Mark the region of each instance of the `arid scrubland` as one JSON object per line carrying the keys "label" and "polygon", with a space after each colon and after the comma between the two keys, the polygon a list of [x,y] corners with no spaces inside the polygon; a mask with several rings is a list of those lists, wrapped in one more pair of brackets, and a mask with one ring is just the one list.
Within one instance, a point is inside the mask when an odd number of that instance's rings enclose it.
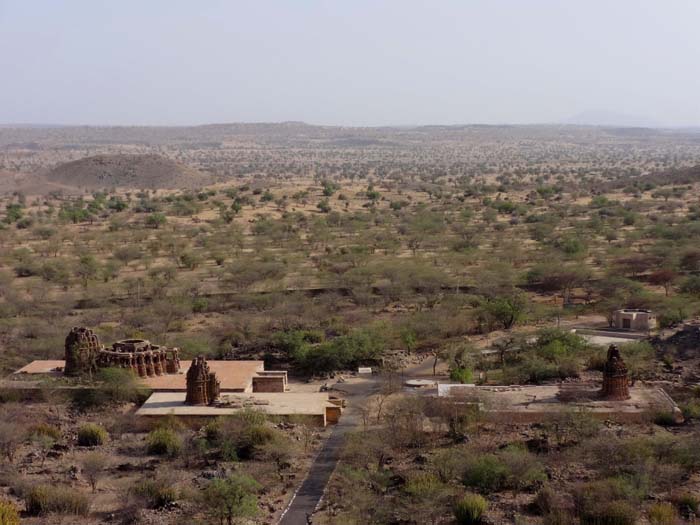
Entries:
{"label": "arid scrubland", "polygon": [[[0,264],[0,368],[7,374],[34,359],[61,359],[65,335],[72,326],[92,326],[107,340],[138,336],[182,348],[183,357],[261,358],[297,378],[326,377],[368,364],[382,370],[381,385],[362,408],[364,422],[351,434],[314,523],[491,523],[673,524],[699,511],[700,342],[672,346],[662,337],[623,346],[633,380],[660,383],[685,412],[686,422],[675,427],[661,416],[647,423],[623,425],[572,412],[534,425],[485,420],[465,407],[405,394],[394,383],[397,375],[424,359],[454,381],[515,384],[599,379],[604,350],[565,330],[578,323],[606,324],[618,308],[652,309],[665,335],[700,314],[700,134],[692,132],[555,126],[379,128],[329,128],[290,123],[277,125],[227,125],[190,128],[0,128]],[[77,514],[83,522],[206,523],[236,517],[274,524],[320,443],[319,433],[301,424],[275,424],[252,412],[194,429],[169,420],[150,427],[128,416],[142,395],[137,388],[116,389],[113,378],[101,378],[98,399],[45,396],[28,404],[5,394],[0,439],[4,460],[0,483],[30,523],[47,523],[45,515]],[[146,184],[117,182],[130,167],[111,168],[108,188],[87,168],[81,186],[55,165],[99,155],[106,166],[124,155],[159,155],[180,180],[194,171],[210,185],[173,189],[164,170]],[[82,447],[80,433],[97,423],[97,441]],[[235,497],[241,516],[231,516],[222,500]],[[479,352],[485,348],[498,350],[495,360]],[[40,507],[53,500],[58,508]]]}

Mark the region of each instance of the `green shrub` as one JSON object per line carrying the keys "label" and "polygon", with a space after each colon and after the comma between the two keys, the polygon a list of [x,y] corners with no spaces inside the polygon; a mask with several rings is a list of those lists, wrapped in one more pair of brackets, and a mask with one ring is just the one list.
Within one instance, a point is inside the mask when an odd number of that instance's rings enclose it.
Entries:
{"label": "green shrub", "polygon": [[626,343],[621,346],[620,350],[623,355],[631,377],[636,378],[645,378],[650,376],[653,372],[655,364],[655,349],[648,341],[635,341],[634,342]]}
{"label": "green shrub", "polygon": [[487,493],[501,490],[505,485],[508,474],[508,468],[494,455],[485,455],[483,456],[474,458],[469,461],[462,480],[465,486]]}
{"label": "green shrub", "polygon": [[150,395],[150,391],[142,386],[133,372],[127,369],[111,367],[109,368],[103,368],[99,370],[96,377],[100,384],[99,387],[102,394],[108,402],[123,403],[133,402],[136,403],[141,403],[147,399]]}
{"label": "green shrub", "polygon": [[75,408],[81,411],[85,411],[99,407],[105,404],[106,401],[101,392],[94,388],[78,388],[71,391],[71,401],[74,407]]}
{"label": "green shrub", "polygon": [[545,485],[537,494],[533,503],[533,506],[535,510],[544,516],[558,513],[562,506],[562,501],[559,493],[548,485]]}
{"label": "green shrub", "polygon": [[89,511],[89,502],[87,497],[83,494],[70,487],[59,485],[42,485],[33,486],[24,496],[26,509],[27,514],[31,516],[43,516],[52,513],[66,515],[87,515]]}
{"label": "green shrub", "polygon": [[385,341],[381,331],[372,329],[358,329],[349,334],[340,336],[316,345],[305,344],[300,346],[292,356],[296,366],[305,373],[321,373],[354,368],[364,363],[376,360],[384,349]]}
{"label": "green shrub", "polygon": [[209,303],[207,299],[203,297],[199,297],[192,300],[192,309],[193,313],[202,313],[206,312],[209,306]]}
{"label": "green shrub", "polygon": [[657,319],[658,326],[662,329],[666,328],[670,328],[680,324],[684,322],[685,318],[682,312],[677,310],[670,310],[668,311],[663,311],[658,314]]}
{"label": "green shrub", "polygon": [[572,515],[570,513],[564,510],[556,510],[545,515],[543,521],[543,525],[570,525],[576,522]]}
{"label": "green shrub", "polygon": [[473,373],[470,368],[462,367],[455,367],[450,370],[450,380],[460,382],[458,383],[467,384],[472,383],[473,379]]}
{"label": "green shrub", "polygon": [[421,472],[408,480],[404,487],[404,491],[408,494],[417,499],[433,499],[433,497],[438,491],[442,489],[443,484],[438,477],[434,474],[426,472]]}
{"label": "green shrub", "polygon": [[481,523],[484,515],[488,507],[487,501],[482,496],[475,494],[467,494],[454,506],[454,515],[458,525],[475,525]]}
{"label": "green shrub", "polygon": [[591,509],[586,513],[580,516],[581,524],[584,525],[635,525],[637,522],[637,512],[636,508],[626,501],[617,500],[609,502],[599,502],[597,508]]}
{"label": "green shrub", "polygon": [[546,480],[546,474],[541,464],[536,457],[523,447],[519,446],[509,446],[498,453],[499,458],[506,468],[507,473],[506,482],[506,487],[515,490],[519,490],[529,488],[538,483]]}
{"label": "green shrub", "polygon": [[504,381],[512,383],[537,383],[553,379],[563,379],[569,377],[579,377],[580,362],[589,348],[585,340],[576,334],[557,329],[544,329],[539,332],[536,341],[525,346],[529,350],[522,359],[504,370]]}
{"label": "green shrub", "polygon": [[221,424],[220,420],[216,419],[209,422],[205,425],[204,429],[204,433],[207,443],[212,444],[216,443],[221,437]]}
{"label": "green shrub", "polygon": [[537,384],[547,380],[560,378],[559,366],[557,364],[538,357],[530,357],[511,367],[504,368],[503,373],[503,378],[505,382],[515,384],[532,383]]}
{"label": "green shrub", "polygon": [[129,370],[118,368],[105,368],[99,370],[95,378],[97,383],[93,388],[80,388],[72,391],[72,402],[75,408],[84,411],[105,406],[112,403],[143,402],[150,395],[149,391],[141,386],[133,373]]}
{"label": "green shrub", "polygon": [[636,507],[630,502],[639,503],[635,500],[639,495],[631,485],[620,478],[611,478],[604,480],[579,485],[574,493],[574,499],[576,510],[580,518],[581,525],[632,525],[636,524],[637,512]]}
{"label": "green shrub", "polygon": [[160,509],[169,506],[177,500],[178,493],[175,487],[167,480],[157,477],[155,478],[146,478],[135,484],[132,490],[133,493],[145,499],[149,508]]}
{"label": "green shrub", "polygon": [[221,440],[219,448],[219,456],[222,461],[235,462],[239,460],[239,450],[236,442],[230,439],[226,438]]}
{"label": "green shrub", "polygon": [[20,520],[18,511],[15,505],[8,501],[0,500],[0,525],[20,525]]}
{"label": "green shrub", "polygon": [[660,503],[657,503],[651,506],[648,512],[650,523],[653,525],[674,525],[677,521],[678,516],[676,510],[672,504],[664,502]]}
{"label": "green shrub", "polygon": [[87,423],[78,429],[78,445],[88,447],[95,446],[99,446],[103,444],[108,440],[109,436],[106,430],[99,425],[92,423]]}
{"label": "green shrub", "polygon": [[697,515],[700,511],[700,498],[697,497],[690,493],[684,493],[674,498],[674,502],[677,506],[681,512],[686,513],[691,512]]}
{"label": "green shrub", "polygon": [[62,436],[60,429],[57,426],[46,423],[37,423],[39,424],[32,425],[29,430],[29,435],[42,436],[46,436],[51,438],[57,442]]}
{"label": "green shrub", "polygon": [[666,411],[658,412],[654,415],[654,423],[660,426],[672,426],[676,424],[676,421],[674,417],[673,413]]}
{"label": "green shrub", "polygon": [[237,456],[242,459],[249,459],[254,456],[256,449],[273,440],[275,436],[275,430],[265,425],[253,424],[244,429],[235,440]]}
{"label": "green shrub", "polygon": [[489,454],[472,457],[466,463],[465,470],[462,480],[464,485],[485,493],[494,492],[504,489],[518,490],[530,487],[546,478],[543,468],[537,459],[525,449],[515,446],[510,446],[495,454]]}
{"label": "green shrub", "polygon": [[172,457],[176,457],[181,452],[183,443],[181,437],[173,430],[169,428],[157,428],[149,433],[147,437],[147,449],[150,454],[167,456]]}
{"label": "green shrub", "polygon": [[700,401],[696,400],[692,400],[685,404],[684,404],[682,409],[685,418],[688,419],[692,418],[693,419],[700,419]]}
{"label": "green shrub", "polygon": [[680,288],[680,292],[691,295],[700,295],[700,276],[689,276],[681,283]]}

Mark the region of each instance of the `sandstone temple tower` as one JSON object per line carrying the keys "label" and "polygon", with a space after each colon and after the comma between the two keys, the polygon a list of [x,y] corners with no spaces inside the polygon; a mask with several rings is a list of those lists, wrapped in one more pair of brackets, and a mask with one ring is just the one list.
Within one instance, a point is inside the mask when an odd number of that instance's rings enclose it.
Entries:
{"label": "sandstone temple tower", "polygon": [[115,342],[111,348],[105,348],[100,342],[96,334],[88,328],[80,327],[74,327],[68,335],[65,341],[65,360],[64,375],[74,377],[91,375],[99,369],[113,367],[129,369],[136,375],[142,378],[180,373],[179,349],[166,347],[152,344],[147,340],[139,339],[128,339]]}
{"label": "sandstone temple tower", "polygon": [[97,358],[102,347],[97,336],[90,329],[82,327],[74,327],[69,333],[65,341],[65,362],[64,375],[73,377],[92,374],[97,371]]}
{"label": "sandstone temple tower", "polygon": [[189,405],[211,405],[218,399],[220,392],[220,382],[217,380],[215,372],[211,372],[204,356],[200,356],[193,360],[187,373],[186,380],[186,396],[185,403]]}
{"label": "sandstone temple tower", "polygon": [[614,344],[609,347],[607,355],[607,360],[604,367],[603,384],[601,394],[604,399],[618,401],[629,399],[629,381],[627,368],[620,354],[619,348]]}

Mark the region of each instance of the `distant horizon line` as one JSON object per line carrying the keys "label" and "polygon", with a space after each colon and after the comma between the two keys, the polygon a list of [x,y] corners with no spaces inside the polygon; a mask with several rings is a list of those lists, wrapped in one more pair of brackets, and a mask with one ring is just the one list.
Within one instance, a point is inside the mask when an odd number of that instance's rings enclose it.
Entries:
{"label": "distant horizon line", "polygon": [[541,122],[517,123],[504,122],[500,123],[485,123],[481,122],[442,124],[435,123],[427,124],[395,124],[373,125],[323,124],[317,124],[295,120],[285,120],[283,121],[242,121],[210,122],[194,124],[76,124],[54,123],[0,122],[0,129],[34,129],[85,128],[192,128],[214,126],[247,125],[302,125],[311,127],[330,128],[377,129],[423,128],[436,127],[446,128],[469,127],[533,127],[538,126],[584,128],[610,128],[666,130],[700,130],[700,124],[692,125],[637,125],[604,123]]}

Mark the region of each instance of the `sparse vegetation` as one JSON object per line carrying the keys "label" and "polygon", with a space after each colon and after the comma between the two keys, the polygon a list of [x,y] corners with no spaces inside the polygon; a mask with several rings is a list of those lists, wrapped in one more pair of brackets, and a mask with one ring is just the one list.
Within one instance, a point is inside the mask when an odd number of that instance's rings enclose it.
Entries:
{"label": "sparse vegetation", "polygon": [[25,505],[27,514],[31,516],[45,516],[52,514],[80,516],[88,515],[90,504],[88,499],[85,495],[66,486],[58,485],[50,485],[40,484],[29,489],[25,497]]}
{"label": "sparse vegetation", "polygon": [[78,431],[78,446],[91,447],[99,446],[105,443],[109,437],[107,431],[102,427],[96,424],[89,423],[82,426]]}
{"label": "sparse vegetation", "polygon": [[147,445],[148,453],[156,455],[175,457],[180,454],[183,445],[182,440],[174,429],[162,427],[154,430],[149,433],[147,437]]}
{"label": "sparse vegetation", "polygon": [[[74,325],[94,326],[104,339],[143,338],[182,349],[182,357],[264,359],[271,368],[288,368],[292,384],[315,390],[340,382],[374,385],[351,401],[361,421],[348,438],[314,523],[475,523],[505,520],[549,525],[580,524],[673,523],[699,507],[691,482],[700,472],[696,425],[700,397],[689,386],[698,375],[697,342],[666,338],[700,313],[698,286],[700,221],[697,135],[686,129],[666,132],[568,128],[532,127],[473,127],[339,130],[291,123],[282,126],[226,125],[203,129],[82,129],[17,130],[0,133],[0,169],[18,174],[51,165],[50,177],[65,186],[61,193],[11,191],[0,198],[0,367],[8,373],[34,359],[61,359],[66,329]],[[98,507],[124,523],[155,516],[163,523],[275,522],[329,433],[298,422],[271,421],[260,412],[247,411],[191,427],[166,417],[154,425],[134,418],[132,408],[149,394],[126,369],[103,369],[89,378],[47,380],[34,400],[3,388],[0,424],[1,485],[16,506],[26,501],[28,515],[90,515],[90,490]],[[606,352],[571,327],[611,325],[615,309],[653,309],[665,336],[620,346],[633,382],[662,384],[683,410],[685,424],[666,411],[644,422],[603,423],[585,410],[558,413],[536,424],[486,417],[468,397],[462,404],[405,391],[401,382],[411,376],[494,387],[509,385],[599,383]],[[349,375],[361,366],[372,366],[373,376]],[[105,178],[93,177],[93,164],[105,164]],[[45,179],[26,177],[26,184],[49,186]]]}
{"label": "sparse vegetation", "polygon": [[488,507],[486,500],[482,496],[475,494],[467,494],[461,498],[455,506],[454,513],[456,521],[460,525],[477,525],[481,523]]}
{"label": "sparse vegetation", "polygon": [[12,503],[4,500],[0,500],[0,525],[20,525],[20,520],[19,513],[16,506]]}

